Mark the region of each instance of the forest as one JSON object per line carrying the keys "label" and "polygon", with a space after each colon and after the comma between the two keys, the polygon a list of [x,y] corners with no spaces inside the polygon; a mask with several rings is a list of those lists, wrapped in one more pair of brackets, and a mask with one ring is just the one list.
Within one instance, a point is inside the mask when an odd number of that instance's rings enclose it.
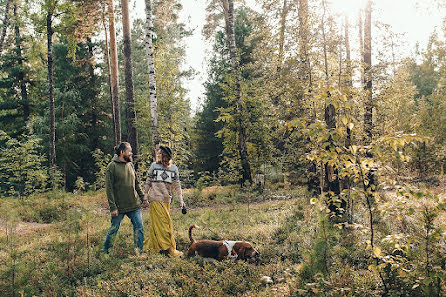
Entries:
{"label": "forest", "polygon": [[[408,45],[407,38],[382,20],[381,0],[350,1],[361,6],[348,14],[337,9],[349,1],[341,0],[0,0],[0,296],[446,296],[446,20],[429,32],[424,32],[425,44]],[[178,169],[188,214],[182,215],[174,196],[171,213],[178,250],[186,251],[190,244],[187,229],[192,224],[200,225],[193,235],[198,239],[250,241],[260,253],[259,264],[236,261],[208,262],[199,257],[173,259],[154,254],[135,255],[131,241],[133,229],[125,218],[109,258],[100,253],[110,218],[105,188],[106,168],[114,156],[114,147],[123,141],[132,144],[136,175],[145,182],[156,147],[169,146]],[[198,32],[207,46],[202,97],[194,98],[190,83],[200,72],[191,67],[186,41]],[[181,17],[185,7],[199,4],[205,4],[205,22],[197,29]],[[426,9],[446,15],[446,0],[414,0],[405,2],[416,9]],[[143,210],[144,227],[149,226],[148,211]]]}

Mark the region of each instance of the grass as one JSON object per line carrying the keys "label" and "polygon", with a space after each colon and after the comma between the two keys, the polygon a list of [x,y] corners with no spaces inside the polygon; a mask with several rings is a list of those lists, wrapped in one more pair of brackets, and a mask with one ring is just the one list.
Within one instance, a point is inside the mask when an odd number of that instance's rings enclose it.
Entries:
{"label": "grass", "polygon": [[[366,242],[369,236],[367,229],[367,217],[365,209],[357,202],[356,225],[364,227],[339,229],[337,225],[330,223],[320,205],[310,205],[310,199],[302,188],[251,193],[243,192],[234,187],[213,187],[201,189],[197,197],[198,190],[185,190],[185,199],[189,209],[187,215],[182,215],[175,200],[172,207],[175,239],[179,250],[186,251],[189,246],[187,230],[190,224],[200,225],[200,229],[194,230],[194,238],[199,239],[249,240],[262,255],[258,266],[227,261],[208,263],[199,258],[181,259],[170,259],[157,254],[147,254],[142,257],[135,256],[133,250],[133,233],[131,223],[125,218],[110,256],[106,258],[100,251],[109,223],[109,215],[105,193],[101,191],[78,195],[63,193],[40,194],[21,201],[6,198],[0,200],[1,227],[0,238],[0,296],[73,296],[381,296],[383,292],[381,281],[377,272],[369,267],[372,262]],[[403,232],[386,212],[379,222],[377,239],[379,243],[389,233]],[[416,272],[405,277],[404,281],[396,280],[395,290],[404,286],[407,293],[423,274]],[[408,231],[421,230],[416,220],[406,217],[411,226],[405,226]],[[413,252],[409,255],[422,263],[422,245],[413,246],[418,249],[418,254]],[[270,276],[273,281],[272,285],[261,283],[262,276]],[[144,229],[148,226],[148,213],[143,211]],[[424,291],[416,289],[414,296],[423,296]],[[383,253],[392,252],[383,244]],[[444,212],[438,218],[444,218]]]}
{"label": "grass", "polygon": [[[134,256],[132,244],[133,233],[131,223],[125,219],[115,241],[115,246],[109,258],[105,258],[100,251],[109,223],[109,215],[104,192],[92,192],[81,195],[67,194],[39,194],[24,201],[1,199],[1,209],[15,210],[2,213],[2,231],[0,235],[0,244],[5,247],[0,254],[1,274],[0,288],[5,296],[18,296],[21,291],[25,296],[54,295],[101,295],[119,296],[123,295],[178,296],[231,296],[239,294],[267,294],[271,288],[260,283],[261,276],[267,274],[275,278],[283,278],[279,263],[283,253],[282,247],[274,244],[277,231],[299,205],[305,201],[305,197],[299,196],[283,198],[262,196],[253,200],[251,204],[243,203],[243,192],[235,195],[232,188],[224,190],[220,188],[217,196],[226,198],[216,199],[209,207],[202,207],[210,201],[206,198],[191,205],[185,196],[189,208],[188,215],[182,215],[174,204],[172,211],[177,249],[185,251],[189,245],[187,230],[190,224],[197,224],[202,228],[194,230],[194,237],[198,239],[209,239],[244,240],[252,242],[263,256],[261,265],[255,266],[240,262],[205,263],[200,259],[168,259],[157,255],[149,254],[142,259]],[[148,213],[144,210],[143,218],[146,231],[148,224]],[[210,193],[213,189],[205,189],[203,193]],[[298,189],[294,193],[299,195],[303,191]]]}

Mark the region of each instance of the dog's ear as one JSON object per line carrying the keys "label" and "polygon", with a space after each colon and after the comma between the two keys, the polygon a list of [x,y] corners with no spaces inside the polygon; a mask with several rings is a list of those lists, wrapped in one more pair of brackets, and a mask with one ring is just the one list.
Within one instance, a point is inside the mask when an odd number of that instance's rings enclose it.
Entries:
{"label": "dog's ear", "polygon": [[237,259],[244,260],[246,259],[245,252],[245,248],[242,244],[238,243],[237,242],[234,246],[234,250],[236,251],[238,257],[237,258]]}
{"label": "dog's ear", "polygon": [[244,246],[243,245],[240,249],[240,253],[238,254],[238,258],[242,260],[245,260],[246,259],[246,255],[245,254],[246,250]]}

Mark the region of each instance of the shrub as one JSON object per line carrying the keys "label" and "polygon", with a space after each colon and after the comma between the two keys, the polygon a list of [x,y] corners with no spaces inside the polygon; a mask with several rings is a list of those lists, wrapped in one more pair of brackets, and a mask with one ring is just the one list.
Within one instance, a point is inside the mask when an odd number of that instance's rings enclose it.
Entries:
{"label": "shrub", "polygon": [[0,156],[0,188],[2,192],[12,196],[21,198],[36,192],[46,189],[48,179],[47,168],[43,165],[46,161],[45,157],[39,153],[41,140],[32,134],[32,128],[28,128],[29,130],[28,134],[24,135],[22,140],[9,137],[6,133],[0,130],[0,141],[2,144]]}
{"label": "shrub", "polygon": [[112,157],[110,154],[106,154],[99,149],[97,149],[91,153],[95,161],[95,167],[96,165],[97,169],[95,172],[96,180],[94,186],[95,190],[101,189],[105,187],[105,182],[106,168]]}

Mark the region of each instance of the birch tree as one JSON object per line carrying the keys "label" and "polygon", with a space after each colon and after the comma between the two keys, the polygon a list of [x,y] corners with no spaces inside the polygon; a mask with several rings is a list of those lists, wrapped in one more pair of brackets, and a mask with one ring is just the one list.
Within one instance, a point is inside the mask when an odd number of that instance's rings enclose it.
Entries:
{"label": "birch tree", "polygon": [[288,5],[287,0],[283,0],[283,4],[281,16],[280,27],[279,46],[279,68],[283,62],[284,54],[285,32],[286,30],[286,20],[288,12]]}
{"label": "birch tree", "polygon": [[372,4],[371,0],[367,0],[365,11],[364,32],[364,50],[363,54],[364,84],[364,89],[366,97],[365,101],[364,130],[366,135],[365,139],[365,143],[368,144],[372,141],[373,129],[373,122],[372,118],[373,110],[372,80],[371,65],[372,67],[371,53],[372,55],[371,48],[372,44],[371,37],[371,20]]}
{"label": "birch tree", "polygon": [[19,19],[18,12],[19,8],[16,2],[14,5],[13,12],[15,21],[14,25],[15,37],[15,42],[16,50],[18,58],[18,63],[19,69],[18,78],[20,86],[21,96],[21,103],[23,110],[23,120],[25,123],[28,121],[30,114],[30,106],[28,98],[28,93],[25,78],[25,73],[23,68],[24,60],[22,52],[22,37],[20,33]]}
{"label": "birch tree", "polygon": [[3,25],[1,34],[0,39],[0,55],[1,55],[5,38],[7,32],[7,28],[9,24],[9,16],[10,0],[7,0],[6,3],[5,8],[5,12],[2,26]]}
{"label": "birch tree", "polygon": [[237,56],[237,50],[235,42],[234,27],[234,5],[232,0],[223,0],[223,7],[225,15],[226,31],[228,39],[230,56],[232,65],[232,69],[235,81],[235,90],[234,90],[236,98],[237,121],[239,126],[238,137],[238,148],[241,162],[242,172],[242,176],[241,183],[252,182],[251,171],[248,156],[246,141],[247,136],[246,133],[246,124],[243,118],[243,108],[240,83],[241,75],[240,76],[239,62]]}
{"label": "birch tree", "polygon": [[145,0],[146,25],[145,40],[145,44],[147,55],[148,68],[149,82],[149,92],[150,108],[151,120],[152,130],[151,128],[152,136],[152,145],[155,150],[158,148],[160,141],[159,137],[158,124],[157,96],[156,89],[156,83],[155,68],[153,46],[152,42],[154,29],[152,18],[152,9],[151,0]]}
{"label": "birch tree", "polygon": [[349,25],[350,27],[349,20],[347,14],[345,14],[344,21],[344,43],[346,55],[346,86],[348,87],[352,87],[353,85],[352,69],[351,52],[350,46],[349,31]]}

